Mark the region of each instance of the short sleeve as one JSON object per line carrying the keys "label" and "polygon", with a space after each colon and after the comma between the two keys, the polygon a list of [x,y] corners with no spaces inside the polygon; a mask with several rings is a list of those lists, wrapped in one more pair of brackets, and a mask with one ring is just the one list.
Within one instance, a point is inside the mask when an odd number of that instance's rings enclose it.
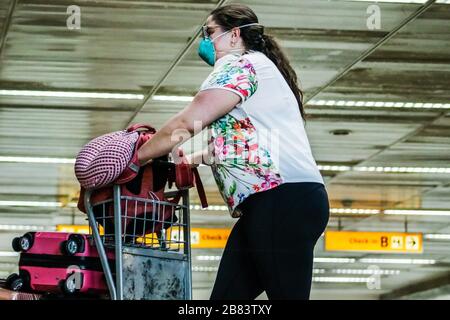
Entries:
{"label": "short sleeve", "polygon": [[218,68],[213,70],[201,86],[200,91],[209,89],[218,88],[233,91],[241,97],[241,103],[237,104],[239,105],[248,100],[255,92],[258,86],[256,74],[254,67],[248,59],[244,57],[240,57],[239,59],[222,64]]}

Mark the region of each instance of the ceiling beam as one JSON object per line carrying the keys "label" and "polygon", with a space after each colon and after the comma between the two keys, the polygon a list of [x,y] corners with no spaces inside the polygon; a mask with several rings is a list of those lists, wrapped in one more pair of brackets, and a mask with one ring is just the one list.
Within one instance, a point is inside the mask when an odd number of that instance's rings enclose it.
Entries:
{"label": "ceiling beam", "polygon": [[12,17],[18,0],[11,0],[7,15],[5,21],[4,27],[2,31],[1,37],[0,48],[0,59],[2,56],[3,52],[6,42],[7,37],[10,27],[12,21]]}
{"label": "ceiling beam", "polygon": [[[437,117],[423,124],[419,127],[405,135],[401,137],[387,146],[376,152],[364,160],[360,162],[354,166],[360,166],[371,160],[381,153],[389,149],[399,143],[403,142],[422,131],[426,128],[431,125],[436,121],[446,116],[447,112],[441,112]],[[340,176],[345,173],[345,171],[336,173],[332,178],[327,180],[326,184],[329,185],[334,181]],[[391,207],[396,207],[400,204],[412,199],[412,198],[418,196],[416,195],[397,202]],[[426,189],[425,193],[429,192],[444,185],[442,183]],[[349,228],[354,227],[354,225],[362,221],[358,221],[345,227]],[[371,216],[364,219],[371,219]],[[420,194],[423,195],[424,191]]]}
{"label": "ceiling beam", "polygon": [[[150,91],[146,93],[143,101],[135,110],[130,118],[126,121],[125,127],[127,127],[133,122],[135,118],[144,107],[149,100],[155,95],[164,82],[183,58],[190,49],[196,40],[202,29],[202,25],[207,21],[207,16],[203,21],[201,25],[194,33],[190,38],[190,39],[186,45],[171,63],[164,73],[163,73],[154,86],[150,90]],[[221,6],[225,4],[228,0],[220,0],[217,5],[216,8]]]}
{"label": "ceiling beam", "polygon": [[[351,70],[354,66],[374,52],[399,32],[400,30],[413,21],[432,6],[436,0],[429,0],[412,14],[405,19],[382,39],[373,46],[364,52],[356,59],[345,67],[342,71],[326,84],[317,90],[307,98],[305,104],[318,94],[341,78]],[[357,164],[357,166],[363,165],[383,152],[400,143],[405,141],[411,137],[414,136],[438,120],[445,117],[448,111],[442,111],[435,117],[424,123],[414,130],[396,140],[395,141],[374,153],[367,158]],[[340,172],[335,174],[332,178],[327,181],[329,185],[345,172]]]}
{"label": "ceiling beam", "polygon": [[[420,126],[394,141],[388,145],[382,148],[354,166],[355,167],[363,165],[369,161],[373,159],[380,154],[386,151],[396,145],[407,140],[412,137],[416,135],[437,121],[445,117],[448,111],[442,111],[437,116],[426,122],[420,125]],[[329,184],[337,178],[348,171],[341,171],[336,174],[326,182]]]}
{"label": "ceiling beam", "polygon": [[353,67],[376,51],[379,48],[392,38],[407,25],[412,22],[423,13],[427,10],[434,4],[436,0],[429,0],[424,4],[412,14],[405,19],[385,36],[381,39],[374,45],[365,51],[357,58],[344,67],[340,72],[323,86],[317,89],[311,94],[307,95],[304,104],[305,104],[316,96],[321,92],[333,84],[349,72]]}
{"label": "ceiling beam", "polygon": [[387,300],[411,298],[414,299],[428,299],[436,297],[442,295],[450,295],[450,272],[447,272],[437,277],[416,283],[411,284],[394,290],[391,292],[384,294],[380,296],[380,300]]}

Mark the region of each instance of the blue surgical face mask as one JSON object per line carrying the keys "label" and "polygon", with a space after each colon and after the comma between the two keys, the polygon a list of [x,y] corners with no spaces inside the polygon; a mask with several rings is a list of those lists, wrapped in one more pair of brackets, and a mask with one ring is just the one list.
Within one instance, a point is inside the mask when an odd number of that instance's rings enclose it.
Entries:
{"label": "blue surgical face mask", "polygon": [[[213,39],[208,38],[204,35],[203,39],[200,42],[198,49],[198,53],[201,58],[210,66],[214,66],[216,59],[216,53],[215,49],[214,44],[213,42],[218,38],[225,34],[230,32],[232,30],[227,30],[229,31],[224,32]],[[248,26],[255,25],[259,25],[259,23],[250,23],[252,24],[248,24],[240,26],[237,28],[242,28]],[[242,48],[238,49],[233,49],[229,50],[229,52],[238,51],[242,51]]]}

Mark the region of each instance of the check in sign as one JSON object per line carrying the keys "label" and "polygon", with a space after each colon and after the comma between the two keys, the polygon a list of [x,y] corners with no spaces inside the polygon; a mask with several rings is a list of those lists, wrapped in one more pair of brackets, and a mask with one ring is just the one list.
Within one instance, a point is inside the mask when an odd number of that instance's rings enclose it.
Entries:
{"label": "check in sign", "polygon": [[422,253],[423,251],[422,233],[408,233],[386,232],[370,232],[348,231],[325,231],[325,251],[348,251],[371,252],[396,253]]}
{"label": "check in sign", "polygon": [[[226,244],[228,238],[231,232],[231,229],[225,228],[191,228],[191,248],[224,248]],[[172,230],[172,239],[182,241],[183,230],[184,229],[180,228],[180,232],[177,231],[173,232]],[[182,239],[177,239],[178,235],[180,235]]]}
{"label": "check in sign", "polygon": [[[231,231],[229,228],[191,228],[191,248],[224,248]],[[56,232],[78,233],[89,234],[90,229],[88,225],[56,225]],[[183,241],[183,227],[177,228],[175,226],[175,230],[168,229],[166,237],[174,241]],[[146,236],[146,242],[153,244],[157,239],[156,235],[150,234]],[[142,238],[137,238],[138,243],[145,240]],[[103,228],[100,226],[100,234],[103,235]]]}

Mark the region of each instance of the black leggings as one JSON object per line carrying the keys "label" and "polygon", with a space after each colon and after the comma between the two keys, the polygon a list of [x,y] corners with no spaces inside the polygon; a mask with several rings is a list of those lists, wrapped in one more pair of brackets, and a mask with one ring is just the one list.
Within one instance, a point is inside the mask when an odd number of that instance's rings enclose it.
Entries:
{"label": "black leggings", "polygon": [[323,184],[313,182],[300,182],[296,183],[285,183],[275,188],[251,195],[240,204],[243,214],[234,225],[222,256],[217,275],[210,300],[254,299],[265,291],[269,299],[309,299],[312,277],[314,246],[327,225],[329,218],[329,205],[327,192]]}

